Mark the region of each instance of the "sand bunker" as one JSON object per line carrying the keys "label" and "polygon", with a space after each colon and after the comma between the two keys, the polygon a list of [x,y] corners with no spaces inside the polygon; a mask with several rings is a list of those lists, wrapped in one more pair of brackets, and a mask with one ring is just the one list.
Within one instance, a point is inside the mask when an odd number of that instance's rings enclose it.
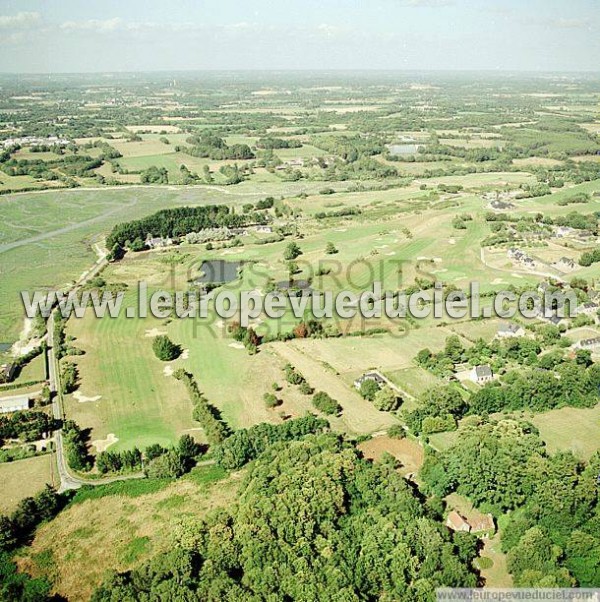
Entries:
{"label": "sand bunker", "polygon": [[228,346],[235,349],[241,349],[241,350],[245,349],[245,347],[242,343],[238,342],[233,342],[228,345]]}
{"label": "sand bunker", "polygon": [[189,349],[184,349],[180,357],[181,359],[185,360],[189,358]]}
{"label": "sand bunker", "polygon": [[73,394],[74,399],[81,403],[94,402],[100,400],[102,396],[98,395],[90,397],[84,395],[79,391],[75,391]]}
{"label": "sand bunker", "polygon": [[166,366],[165,366],[163,370],[163,374],[168,377],[172,376],[174,374],[174,370],[172,366],[168,365]]}
{"label": "sand bunker", "polygon": [[145,332],[145,337],[150,338],[154,338],[158,336],[165,335],[167,334],[167,332],[163,330],[161,330],[157,328],[152,328],[154,329],[147,329]]}
{"label": "sand bunker", "polygon": [[114,444],[119,441],[119,440],[114,433],[109,433],[106,439],[92,441],[92,444],[96,449],[99,453],[105,451],[110,446]]}

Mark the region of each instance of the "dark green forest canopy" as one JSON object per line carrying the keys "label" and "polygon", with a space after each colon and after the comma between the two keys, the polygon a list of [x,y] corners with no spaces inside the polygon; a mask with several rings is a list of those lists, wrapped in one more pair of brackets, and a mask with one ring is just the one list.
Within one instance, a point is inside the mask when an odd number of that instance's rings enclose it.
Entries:
{"label": "dark green forest canopy", "polygon": [[425,600],[434,598],[435,588],[441,586],[475,586],[478,578],[469,567],[475,553],[474,538],[464,534],[452,536],[436,516],[430,515],[411,487],[390,465],[367,463],[353,447],[332,434],[312,435],[301,441],[276,443],[259,457],[241,486],[238,504],[214,515],[204,522],[191,519],[183,526],[179,546],[171,552],[158,556],[136,570],[111,576],[93,597],[94,601],[170,599],[235,600]]}
{"label": "dark green forest canopy", "polygon": [[266,217],[260,214],[244,215],[237,215],[228,207],[224,205],[208,205],[195,207],[181,207],[165,209],[139,220],[118,224],[113,229],[107,239],[107,248],[111,248],[117,244],[123,247],[127,241],[145,240],[147,236],[174,237],[182,236],[188,233],[205,229],[219,227],[242,227],[250,223],[264,223]]}
{"label": "dark green forest canopy", "polygon": [[508,569],[514,575],[515,585],[525,587],[591,587],[600,585],[600,513],[599,494],[600,454],[596,454],[586,465],[569,453],[547,454],[543,443],[529,425],[511,420],[503,420],[493,423],[472,425],[461,429],[457,443],[443,453],[430,452],[421,473],[429,492],[441,497],[453,492],[467,496],[474,504],[499,516],[510,510],[510,519],[503,531],[503,547],[508,553]]}

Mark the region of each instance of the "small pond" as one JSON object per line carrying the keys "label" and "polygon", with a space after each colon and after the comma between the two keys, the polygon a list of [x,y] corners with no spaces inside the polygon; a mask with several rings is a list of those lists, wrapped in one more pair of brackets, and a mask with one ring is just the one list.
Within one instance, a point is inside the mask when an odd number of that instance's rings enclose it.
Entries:
{"label": "small pond", "polygon": [[203,284],[228,283],[237,280],[239,276],[239,271],[243,262],[220,260],[204,260],[200,267],[201,275],[196,282]]}

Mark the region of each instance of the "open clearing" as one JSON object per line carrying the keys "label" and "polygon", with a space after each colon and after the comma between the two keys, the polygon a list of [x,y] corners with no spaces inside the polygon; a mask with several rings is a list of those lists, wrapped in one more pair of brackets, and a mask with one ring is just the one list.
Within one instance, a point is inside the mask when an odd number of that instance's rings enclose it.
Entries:
{"label": "open clearing", "polygon": [[212,510],[233,502],[240,481],[233,477],[213,483],[202,483],[203,472],[211,469],[197,469],[183,479],[168,485],[161,491],[133,497],[118,495],[110,495],[73,504],[52,521],[39,529],[32,544],[18,561],[20,567],[35,575],[42,575],[52,579],[54,592],[71,600],[87,600],[95,588],[101,583],[108,569],[123,571],[130,569],[159,552],[171,549],[189,521],[195,522]]}
{"label": "open clearing", "polygon": [[55,462],[52,453],[39,456],[11,462],[0,463],[0,481],[2,485],[2,495],[0,495],[0,513],[5,514],[12,512],[23,498],[34,495],[43,490],[46,484],[57,486]]}
{"label": "open clearing", "polygon": [[365,458],[377,461],[381,460],[382,456],[386,453],[390,454],[399,461],[400,465],[399,470],[403,476],[413,475],[419,471],[423,464],[424,460],[424,448],[417,442],[407,438],[403,439],[395,439],[385,436],[377,436],[358,445],[358,449],[361,450]]}
{"label": "open clearing", "polygon": [[587,460],[600,448],[600,403],[596,407],[589,409],[580,409],[567,407],[529,416],[528,418],[540,431],[540,436],[546,443],[549,451],[553,453],[560,451],[570,451],[579,458]]}

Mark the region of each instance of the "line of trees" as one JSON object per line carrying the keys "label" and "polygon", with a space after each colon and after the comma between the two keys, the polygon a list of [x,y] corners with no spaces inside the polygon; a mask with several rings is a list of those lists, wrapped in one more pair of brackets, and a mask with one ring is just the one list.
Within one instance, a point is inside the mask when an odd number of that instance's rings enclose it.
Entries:
{"label": "line of trees", "polygon": [[266,223],[266,218],[264,214],[240,215],[236,214],[228,207],[224,205],[207,205],[195,207],[181,207],[165,209],[139,220],[118,224],[113,228],[107,239],[107,248],[113,249],[117,244],[121,247],[129,246],[136,240],[141,241],[142,245],[148,234],[165,238],[183,236],[189,233],[205,229],[225,227],[232,228],[242,227],[250,223]]}
{"label": "line of trees", "polygon": [[201,393],[195,380],[192,375],[183,369],[178,369],[173,376],[185,385],[193,405],[193,419],[200,423],[210,444],[219,444],[229,436],[231,432],[228,426],[222,419],[218,410],[208,402],[205,396]]}

